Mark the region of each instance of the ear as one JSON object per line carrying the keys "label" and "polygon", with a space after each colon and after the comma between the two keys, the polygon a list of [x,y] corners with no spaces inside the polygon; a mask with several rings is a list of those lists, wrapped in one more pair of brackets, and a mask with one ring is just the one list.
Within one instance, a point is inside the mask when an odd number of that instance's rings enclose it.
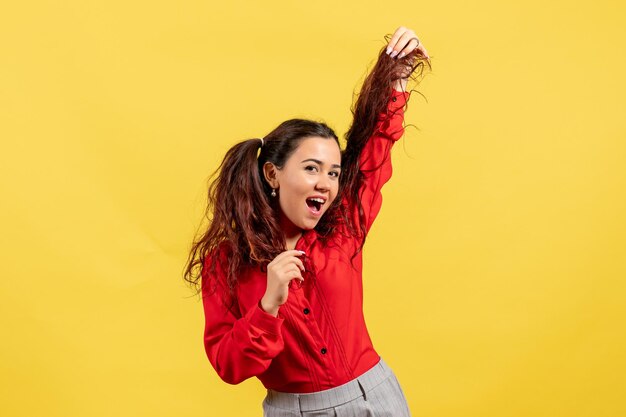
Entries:
{"label": "ear", "polygon": [[277,176],[277,171],[278,171],[276,167],[273,163],[269,162],[265,162],[264,166],[263,167],[263,171],[265,179],[270,185],[273,188],[278,188],[279,184]]}

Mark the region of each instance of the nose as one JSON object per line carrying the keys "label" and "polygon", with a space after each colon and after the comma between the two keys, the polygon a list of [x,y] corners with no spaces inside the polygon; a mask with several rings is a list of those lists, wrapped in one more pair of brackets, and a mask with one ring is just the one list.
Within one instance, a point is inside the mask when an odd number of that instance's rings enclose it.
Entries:
{"label": "nose", "polygon": [[320,175],[320,176],[317,182],[316,187],[317,189],[326,191],[330,190],[331,186],[331,181],[328,177],[327,175]]}

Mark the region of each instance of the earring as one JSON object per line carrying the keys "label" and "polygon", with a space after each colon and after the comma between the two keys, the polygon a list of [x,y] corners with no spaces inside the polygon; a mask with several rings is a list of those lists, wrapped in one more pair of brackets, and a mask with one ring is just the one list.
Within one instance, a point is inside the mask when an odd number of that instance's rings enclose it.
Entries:
{"label": "earring", "polygon": [[272,188],[272,192],[271,195],[272,197],[276,197],[276,193],[275,189]]}

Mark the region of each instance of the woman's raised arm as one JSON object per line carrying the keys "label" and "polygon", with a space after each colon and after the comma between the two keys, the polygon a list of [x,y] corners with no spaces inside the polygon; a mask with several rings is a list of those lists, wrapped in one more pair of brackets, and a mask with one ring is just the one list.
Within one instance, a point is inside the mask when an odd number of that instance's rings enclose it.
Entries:
{"label": "woman's raised arm", "polygon": [[353,121],[347,135],[347,144],[342,156],[342,172],[347,174],[343,179],[340,190],[342,202],[350,218],[350,229],[355,230],[363,241],[380,209],[382,202],[381,188],[390,179],[392,171],[390,151],[394,142],[400,139],[403,133],[404,109],[410,94],[405,91],[409,78],[419,69],[419,74],[427,64],[430,68],[430,59],[424,47],[412,30],[400,26],[391,37],[388,44],[380,51],[378,60],[365,80],[352,109]]}

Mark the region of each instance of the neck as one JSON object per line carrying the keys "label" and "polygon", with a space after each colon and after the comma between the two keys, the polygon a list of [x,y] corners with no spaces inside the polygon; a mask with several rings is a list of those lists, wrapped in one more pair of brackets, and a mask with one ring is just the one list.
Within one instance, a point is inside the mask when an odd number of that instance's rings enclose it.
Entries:
{"label": "neck", "polygon": [[295,246],[299,238],[303,235],[303,231],[299,227],[295,226],[292,222],[283,215],[281,215],[281,225],[285,236],[286,246],[286,250],[291,250],[295,249]]}
{"label": "neck", "polygon": [[299,234],[295,235],[292,237],[286,237],[286,248],[287,250],[291,250],[295,249],[296,244],[298,240],[302,235],[301,231]]}

